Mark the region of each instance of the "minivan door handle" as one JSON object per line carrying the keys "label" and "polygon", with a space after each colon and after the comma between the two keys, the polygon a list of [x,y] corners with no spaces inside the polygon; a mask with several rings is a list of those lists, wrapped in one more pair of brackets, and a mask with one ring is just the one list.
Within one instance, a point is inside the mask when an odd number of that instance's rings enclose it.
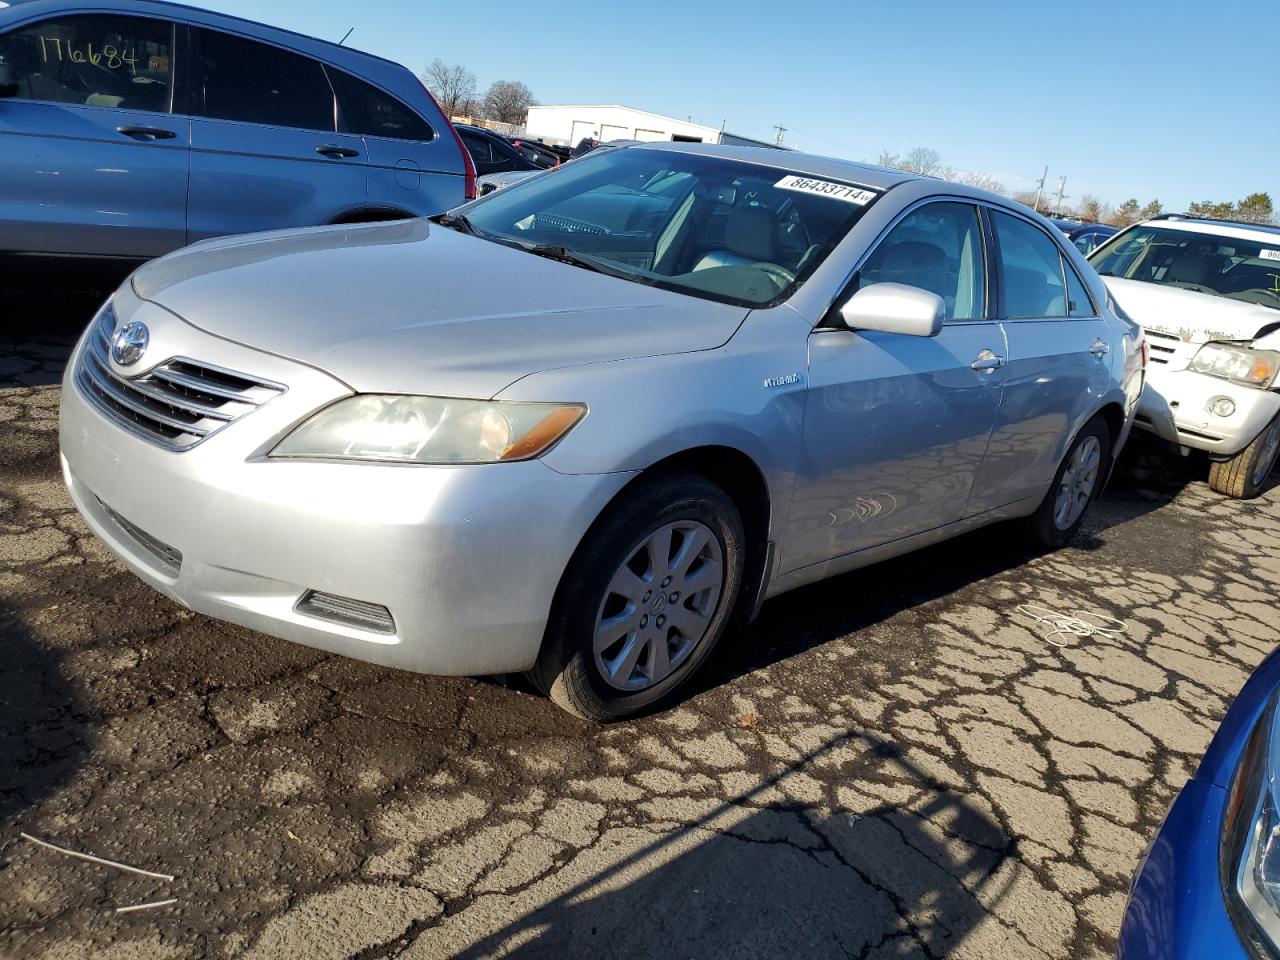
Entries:
{"label": "minivan door handle", "polygon": [[1097,358],[1101,358],[1110,352],[1110,346],[1100,338],[1095,338],[1090,349],[1090,353]]}
{"label": "minivan door handle", "polygon": [[996,354],[991,349],[983,349],[975,360],[970,365],[972,370],[986,372],[998,369],[1004,365],[1005,361],[1003,357]]}
{"label": "minivan door handle", "polygon": [[315,148],[316,152],[322,155],[333,159],[352,158],[359,156],[359,152],[353,149],[343,147],[335,145],[320,145]]}
{"label": "minivan door handle", "polygon": [[151,142],[152,141],[176,138],[176,133],[170,130],[145,126],[121,126],[116,128],[118,133],[136,140]]}

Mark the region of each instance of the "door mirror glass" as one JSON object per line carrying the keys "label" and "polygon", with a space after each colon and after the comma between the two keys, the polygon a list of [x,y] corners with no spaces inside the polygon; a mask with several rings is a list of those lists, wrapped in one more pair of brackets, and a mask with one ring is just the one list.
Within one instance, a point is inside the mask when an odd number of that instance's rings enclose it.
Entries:
{"label": "door mirror glass", "polygon": [[946,311],[946,303],[938,294],[920,288],[892,282],[883,282],[860,288],[840,309],[840,317],[851,330],[869,330],[932,338],[940,332]]}
{"label": "door mirror glass", "polygon": [[11,64],[0,62],[0,97],[13,97],[17,95],[19,91],[19,84],[16,72]]}

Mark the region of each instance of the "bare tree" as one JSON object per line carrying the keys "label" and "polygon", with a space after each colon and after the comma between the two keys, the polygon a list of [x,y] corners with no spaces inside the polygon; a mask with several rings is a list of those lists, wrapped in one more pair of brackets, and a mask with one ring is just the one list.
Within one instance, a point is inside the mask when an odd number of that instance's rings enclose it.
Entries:
{"label": "bare tree", "polygon": [[461,65],[449,65],[437,57],[427,67],[422,77],[423,83],[436,100],[447,117],[455,115],[467,115],[472,107],[476,96],[476,77],[472,72]]}
{"label": "bare tree", "polygon": [[1076,208],[1076,215],[1082,220],[1093,223],[1100,223],[1106,221],[1114,212],[1109,206],[1095,196],[1085,194],[1081,199]]}
{"label": "bare tree", "polygon": [[950,168],[942,168],[938,175],[944,179],[978,188],[994,193],[1002,194],[1006,191],[1004,183],[992,174],[980,171],[956,171]]}
{"label": "bare tree", "polygon": [[904,157],[886,152],[882,152],[878,160],[879,165],[918,174],[929,176],[937,176],[942,169],[940,153],[930,148],[924,147],[916,147]]}
{"label": "bare tree", "polygon": [[537,104],[531,90],[521,82],[513,81],[496,81],[489,87],[484,96],[484,109],[486,118],[510,124],[522,124],[526,122],[529,107]]}

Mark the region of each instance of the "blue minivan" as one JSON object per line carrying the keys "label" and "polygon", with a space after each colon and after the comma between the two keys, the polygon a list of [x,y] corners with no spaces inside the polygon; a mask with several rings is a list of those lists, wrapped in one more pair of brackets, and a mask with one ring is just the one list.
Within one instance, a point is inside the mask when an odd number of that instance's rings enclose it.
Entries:
{"label": "blue minivan", "polygon": [[[475,196],[475,168],[448,119],[413,74],[403,66],[349,48],[229,16],[154,0],[19,0],[0,4],[0,262],[28,264],[85,260],[129,266],[207,237],[288,227],[433,215]],[[18,277],[24,270],[1,270],[0,276]]]}

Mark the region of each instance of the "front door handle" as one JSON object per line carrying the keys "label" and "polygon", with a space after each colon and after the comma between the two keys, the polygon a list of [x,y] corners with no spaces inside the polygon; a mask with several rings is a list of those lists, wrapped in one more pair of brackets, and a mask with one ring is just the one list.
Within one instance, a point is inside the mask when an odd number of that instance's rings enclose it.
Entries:
{"label": "front door handle", "polygon": [[1005,361],[1003,357],[996,354],[991,349],[983,349],[979,354],[976,360],[970,364],[971,368],[976,371],[988,372],[998,369],[1004,365]]}
{"label": "front door handle", "polygon": [[315,148],[316,152],[324,156],[335,159],[346,158],[353,158],[359,156],[359,152],[353,149],[343,147],[335,145],[320,145]]}
{"label": "front door handle", "polygon": [[167,129],[143,126],[121,126],[116,128],[118,133],[136,140],[150,142],[158,140],[171,139],[176,138],[176,132]]}
{"label": "front door handle", "polygon": [[1100,338],[1095,338],[1090,349],[1090,353],[1095,357],[1100,359],[1109,353],[1111,347],[1107,343]]}

